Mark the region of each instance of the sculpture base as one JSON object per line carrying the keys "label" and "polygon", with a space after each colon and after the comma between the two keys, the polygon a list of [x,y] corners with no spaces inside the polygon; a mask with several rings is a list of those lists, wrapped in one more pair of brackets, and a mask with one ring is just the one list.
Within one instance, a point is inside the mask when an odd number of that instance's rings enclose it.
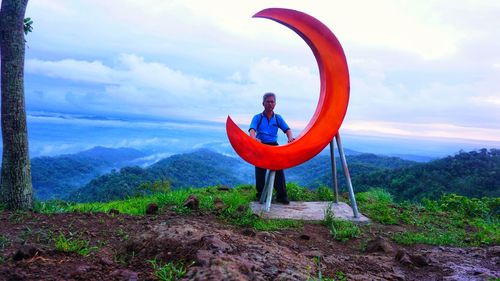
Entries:
{"label": "sculpture base", "polygon": [[314,221],[319,221],[324,220],[326,210],[330,204],[335,217],[340,219],[347,220],[357,223],[368,223],[371,221],[365,216],[359,213],[359,218],[354,218],[352,208],[347,204],[343,202],[336,203],[326,202],[311,202],[293,201],[288,205],[276,204],[272,204],[268,212],[264,212],[265,205],[258,202],[251,202],[250,206],[254,214],[264,218],[281,219],[290,219]]}

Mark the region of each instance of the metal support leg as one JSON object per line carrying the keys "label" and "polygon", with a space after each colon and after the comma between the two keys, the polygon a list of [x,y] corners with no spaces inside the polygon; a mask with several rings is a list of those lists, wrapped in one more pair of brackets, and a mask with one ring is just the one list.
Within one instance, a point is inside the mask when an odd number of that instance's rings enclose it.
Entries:
{"label": "metal support leg", "polygon": [[353,210],[354,218],[359,218],[359,215],[355,198],[351,180],[343,148],[341,141],[340,134],[338,131],[335,137],[340,156],[343,169],[346,180],[347,186],[349,193],[350,200]]}
{"label": "metal support leg", "polygon": [[334,149],[334,140],[332,139],[330,143],[330,155],[331,159],[332,175],[332,186],[334,190],[335,198],[335,203],[338,203],[338,182],[337,173],[335,156]]}
{"label": "metal support leg", "polygon": [[261,204],[265,203],[265,206],[264,211],[268,212],[270,209],[272,197],[272,193],[274,185],[274,182],[276,171],[272,170],[270,170],[267,175],[264,189],[261,195],[260,202]]}

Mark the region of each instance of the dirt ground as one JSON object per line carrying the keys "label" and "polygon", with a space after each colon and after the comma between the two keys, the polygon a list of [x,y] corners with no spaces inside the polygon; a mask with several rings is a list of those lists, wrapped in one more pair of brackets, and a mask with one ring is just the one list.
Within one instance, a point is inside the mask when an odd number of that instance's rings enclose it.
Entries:
{"label": "dirt ground", "polygon": [[[345,242],[333,241],[327,228],[319,223],[306,223],[303,229],[276,231],[257,231],[225,224],[214,215],[199,214],[179,215],[167,210],[162,210],[157,215],[131,216],[122,214],[88,213],[46,214],[0,212],[0,280],[156,280],[150,260],[165,262],[182,260],[188,267],[184,280],[314,280],[320,276],[345,280],[486,280],[500,278],[500,246],[465,248],[420,245],[408,247],[394,244],[387,237],[393,232],[402,230],[397,227],[374,224],[363,226],[362,237]],[[90,254],[86,255],[56,250],[55,242],[61,233],[67,238],[89,241]]]}

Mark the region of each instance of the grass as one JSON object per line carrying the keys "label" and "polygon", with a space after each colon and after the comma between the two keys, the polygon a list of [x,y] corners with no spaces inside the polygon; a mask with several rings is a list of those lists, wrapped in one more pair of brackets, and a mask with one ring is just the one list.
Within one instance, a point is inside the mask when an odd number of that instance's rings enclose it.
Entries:
{"label": "grass", "polygon": [[333,213],[331,204],[329,204],[325,211],[325,218],[323,224],[329,229],[332,236],[336,240],[344,242],[351,239],[355,238],[359,236],[361,232],[358,226],[351,222],[350,221],[342,220],[335,218]]}
{"label": "grass", "polygon": [[392,238],[395,242],[407,245],[418,244],[464,246],[497,245],[500,243],[500,227],[498,210],[500,206],[500,198],[469,198],[453,194],[445,195],[438,200],[423,200],[422,204],[406,202],[394,203],[389,193],[381,189],[374,189],[356,194],[357,201],[361,211],[373,220],[380,223],[389,225],[396,224],[404,226],[408,231],[394,233]]}
{"label": "grass", "polygon": [[[465,246],[496,245],[500,243],[500,226],[499,222],[500,204],[500,198],[491,198],[473,199],[456,195],[447,195],[438,200],[425,200],[421,203],[402,202],[398,203],[394,202],[392,196],[385,190],[379,188],[355,194],[360,211],[374,221],[386,225],[400,225],[407,230],[393,234],[392,239],[401,244],[422,244]],[[108,212],[113,208],[123,214],[138,215],[144,215],[146,206],[151,203],[157,203],[160,208],[167,207],[180,214],[189,214],[194,211],[183,207],[183,203],[189,195],[193,194],[199,199],[200,207],[199,213],[216,213],[221,220],[240,227],[249,227],[259,230],[271,231],[289,228],[301,228],[305,222],[300,221],[281,219],[267,219],[256,217],[248,206],[255,196],[255,187],[251,185],[240,185],[228,191],[219,191],[216,186],[207,188],[174,190],[142,197],[135,197],[124,200],[101,203],[71,203],[60,201],[37,203],[35,207],[36,212],[44,213],[67,212]],[[321,187],[315,190],[310,190],[293,183],[287,183],[287,190],[290,199],[298,201],[324,201],[333,200],[333,195],[331,189],[327,187]],[[352,223],[335,219],[333,214],[325,214],[324,224],[328,227],[334,238],[341,241],[352,239],[360,235],[360,229]],[[17,222],[29,217],[28,212],[13,213],[9,219]],[[214,200],[223,202],[223,208],[216,208]]]}
{"label": "grass", "polygon": [[165,263],[163,264],[155,259],[151,260],[148,260],[154,271],[153,274],[158,280],[163,281],[172,281],[180,279],[186,275],[186,268],[182,262],[175,263],[171,262]]}
{"label": "grass", "polygon": [[2,250],[7,247],[11,244],[11,240],[6,236],[2,235],[0,235],[0,249]]}
{"label": "grass", "polygon": [[98,248],[94,246],[89,246],[90,242],[88,240],[84,240],[77,238],[72,238],[74,237],[67,238],[63,233],[59,233],[59,234],[54,240],[56,250],[63,252],[69,253],[74,252],[84,256],[88,256],[92,251],[98,250]]}

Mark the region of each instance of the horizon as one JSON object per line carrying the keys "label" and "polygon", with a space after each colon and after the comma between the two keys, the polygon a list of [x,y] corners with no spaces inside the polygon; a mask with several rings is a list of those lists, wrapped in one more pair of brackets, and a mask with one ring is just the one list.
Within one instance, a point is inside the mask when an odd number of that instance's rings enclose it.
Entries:
{"label": "horizon", "polygon": [[[319,76],[316,61],[307,44],[292,31],[269,20],[252,18],[253,14],[265,8],[279,6],[305,12],[326,24],[338,38],[345,50],[351,78],[350,104],[341,130],[345,147],[364,152],[442,156],[464,150],[500,147],[500,43],[492,39],[500,37],[500,26],[496,19],[500,6],[496,1],[483,1],[480,5],[464,1],[445,1],[428,3],[389,1],[375,4],[369,1],[353,4],[336,1],[318,1],[313,5],[296,1],[266,3],[219,1],[207,3],[202,1],[82,1],[41,0],[29,2],[26,14],[34,21],[34,29],[26,38],[25,90],[31,156],[56,155],[81,151],[94,146],[116,147],[123,146],[163,153],[186,150],[211,142],[226,144],[224,120],[229,115],[246,131],[252,116],[262,110],[261,97],[264,92],[273,91],[278,96],[276,111],[282,115],[297,136],[308,123],[315,109],[319,93]],[[225,6],[225,13],[215,7]]]}

